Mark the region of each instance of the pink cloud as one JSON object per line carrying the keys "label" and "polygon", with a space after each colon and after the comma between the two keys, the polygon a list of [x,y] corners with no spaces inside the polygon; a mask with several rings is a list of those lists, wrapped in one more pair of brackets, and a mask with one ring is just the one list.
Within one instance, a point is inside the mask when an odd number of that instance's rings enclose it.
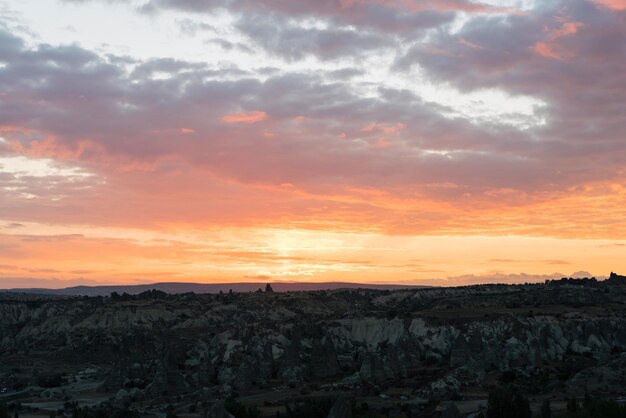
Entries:
{"label": "pink cloud", "polygon": [[507,7],[498,7],[476,2],[471,2],[459,0],[401,0],[339,0],[340,6],[342,9],[354,7],[358,5],[379,5],[387,8],[405,10],[413,12],[418,12],[431,10],[450,11],[460,11],[472,13],[519,13],[519,10]]}
{"label": "pink cloud", "polygon": [[615,10],[621,11],[626,10],[626,0],[592,0],[597,4],[603,6],[610,9]]}
{"label": "pink cloud", "polygon": [[566,36],[572,35],[578,32],[579,29],[585,26],[582,22],[564,22],[561,27],[550,32],[550,39],[553,40]]}
{"label": "pink cloud", "polygon": [[458,41],[459,41],[460,44],[468,47],[474,49],[479,49],[483,48],[481,46],[471,42],[462,37],[460,37]]}
{"label": "pink cloud", "polygon": [[376,142],[374,146],[374,148],[377,148],[382,149],[391,147],[393,144],[391,141],[385,138],[379,138]]}
{"label": "pink cloud", "polygon": [[534,52],[546,58],[550,58],[560,60],[564,58],[554,51],[553,47],[548,43],[544,42],[538,42],[531,48]]}
{"label": "pink cloud", "polygon": [[[614,14],[591,8],[596,15],[588,20],[578,12],[566,21],[552,15],[516,17],[496,26],[478,22],[458,33],[433,36],[433,45],[449,54],[436,54],[422,46],[419,62],[428,72],[465,92],[488,87],[539,98],[548,102],[548,124],[523,131],[508,127],[476,125],[460,118],[443,118],[439,109],[407,91],[384,88],[376,99],[359,95],[349,81],[335,81],[333,68],[294,73],[286,66],[261,79],[225,71],[206,82],[203,69],[181,62],[175,64],[187,70],[165,81],[148,79],[151,94],[97,54],[75,48],[40,50],[16,46],[4,88],[17,90],[3,104],[8,110],[3,134],[14,153],[64,160],[97,174],[79,183],[56,178],[9,178],[10,186],[41,197],[37,202],[27,202],[12,190],[0,190],[0,215],[7,219],[131,226],[149,226],[184,222],[201,225],[289,225],[389,231],[396,233],[510,233],[557,235],[579,233],[613,236],[625,233],[614,226],[623,218],[625,193],[608,190],[582,201],[573,199],[557,207],[563,189],[580,198],[584,191],[576,186],[607,179],[623,184],[615,169],[623,170],[623,93],[621,85],[623,33]],[[562,63],[539,57],[561,58],[573,50],[571,71],[563,71]],[[88,61],[90,65],[59,65],[51,70],[47,62],[53,58],[62,62]],[[32,83],[32,74],[20,70],[23,61],[35,68],[39,82]],[[367,197],[352,191],[359,188],[379,191],[381,196]],[[266,110],[224,114],[224,109],[259,109]],[[72,97],[87,96],[89,100],[78,102],[66,98],[70,90]],[[132,112],[117,105],[121,102],[134,103]],[[599,224],[599,219],[612,219],[616,224]],[[253,125],[268,118],[272,114],[271,124]]]}
{"label": "pink cloud", "polygon": [[572,57],[572,53],[561,48],[559,46],[557,41],[562,38],[576,34],[579,30],[585,26],[582,22],[571,22],[565,21],[561,26],[555,29],[547,28],[543,30],[547,33],[547,40],[544,42],[538,42],[530,48],[531,50],[544,57],[560,60]]}
{"label": "pink cloud", "polygon": [[395,134],[406,128],[406,124],[400,123],[394,125],[383,123],[371,123],[361,129],[361,132],[368,133],[377,132],[381,132],[387,134]]}
{"label": "pink cloud", "polygon": [[224,116],[221,120],[227,123],[256,123],[265,120],[267,116],[266,112],[260,111],[250,111],[252,112],[235,113]]}

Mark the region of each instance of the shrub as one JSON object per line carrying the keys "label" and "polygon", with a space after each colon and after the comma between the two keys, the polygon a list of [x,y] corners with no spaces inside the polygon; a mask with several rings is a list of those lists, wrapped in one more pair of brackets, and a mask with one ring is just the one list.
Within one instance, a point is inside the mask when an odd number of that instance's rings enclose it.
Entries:
{"label": "shrub", "polygon": [[528,401],[524,396],[519,393],[516,393],[505,387],[497,387],[489,393],[487,413],[487,418],[530,418],[531,416],[530,406]]}

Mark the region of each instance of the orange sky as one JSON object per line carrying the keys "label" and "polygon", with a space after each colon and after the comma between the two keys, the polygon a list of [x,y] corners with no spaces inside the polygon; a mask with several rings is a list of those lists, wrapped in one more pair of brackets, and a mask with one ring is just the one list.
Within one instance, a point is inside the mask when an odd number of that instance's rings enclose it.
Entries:
{"label": "orange sky", "polygon": [[[582,270],[605,272],[607,264],[620,271],[620,264],[626,241],[617,240],[549,238],[510,236],[405,236],[358,232],[336,232],[289,229],[234,228],[214,230],[183,229],[164,231],[83,227],[61,228],[25,223],[14,235],[3,234],[3,255],[0,270],[7,276],[25,276],[42,279],[82,279],[90,283],[125,283],[163,281],[255,281],[342,280],[384,283],[418,283],[444,285],[466,284],[485,281],[533,281],[545,279],[544,273],[571,272]],[[528,276],[506,276],[511,272],[523,272]],[[466,272],[474,272],[478,277],[468,277]]]}
{"label": "orange sky", "polygon": [[182,1],[119,4],[42,0],[11,5],[0,19],[0,288],[170,281],[224,282],[241,281],[338,281],[456,285],[490,282],[538,281],[575,273],[601,276],[626,271],[626,117],[622,107],[626,91],[626,3],[613,0],[564,0],[541,6],[513,0],[497,4],[477,1],[423,2],[316,0],[287,3],[278,0],[215,2],[194,9]]}

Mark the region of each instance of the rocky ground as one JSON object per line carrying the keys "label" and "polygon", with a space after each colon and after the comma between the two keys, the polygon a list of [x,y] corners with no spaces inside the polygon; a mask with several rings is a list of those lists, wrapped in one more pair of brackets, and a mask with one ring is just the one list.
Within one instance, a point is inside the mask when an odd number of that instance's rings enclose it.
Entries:
{"label": "rocky ground", "polygon": [[489,389],[505,384],[525,394],[537,415],[543,400],[549,399],[556,415],[566,407],[565,399],[590,394],[616,400],[626,394],[626,286],[616,279],[603,282],[566,281],[531,285],[489,285],[465,287],[400,290],[342,290],[280,293],[274,292],[169,295],[155,291],[134,296],[92,297],[51,297],[0,292],[0,401],[19,412],[19,416],[78,416],[76,410],[136,411],[123,416],[236,417],[407,417],[472,416],[484,409]]}

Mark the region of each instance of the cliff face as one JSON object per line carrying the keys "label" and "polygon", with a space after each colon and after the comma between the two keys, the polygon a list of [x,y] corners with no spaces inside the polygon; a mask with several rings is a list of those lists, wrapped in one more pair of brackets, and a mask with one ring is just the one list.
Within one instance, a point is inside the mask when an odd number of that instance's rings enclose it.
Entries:
{"label": "cliff face", "polygon": [[[21,359],[30,358],[55,367],[71,364],[79,370],[93,365],[99,371],[107,389],[127,400],[202,390],[225,396],[232,392],[315,383],[334,389],[350,390],[372,386],[385,387],[392,383],[405,385],[416,399],[448,399],[459,395],[467,386],[484,385],[490,376],[513,376],[517,383],[539,390],[561,390],[570,394],[588,391],[619,391],[625,377],[626,323],[623,288],[612,286],[591,289],[570,287],[556,288],[540,285],[523,287],[485,286],[472,288],[389,291],[358,290],[319,292],[168,296],[157,300],[92,298],[0,302],[0,350],[6,366],[13,366]],[[6,379],[12,376],[6,368],[1,371]],[[33,377],[43,371],[32,369]]]}

